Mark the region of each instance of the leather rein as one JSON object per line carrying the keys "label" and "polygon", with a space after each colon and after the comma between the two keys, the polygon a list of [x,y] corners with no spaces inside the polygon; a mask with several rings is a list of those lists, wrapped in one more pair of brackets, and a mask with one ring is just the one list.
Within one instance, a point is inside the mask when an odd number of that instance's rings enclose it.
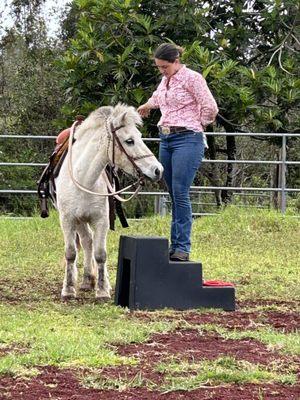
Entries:
{"label": "leather rein", "polygon": [[[71,179],[75,185],[81,190],[87,193],[99,196],[114,196],[118,200],[122,202],[128,201],[137,195],[139,191],[144,184],[144,175],[142,171],[135,162],[141,159],[155,156],[152,154],[146,154],[141,156],[135,157],[130,156],[122,144],[117,134],[118,130],[124,127],[124,125],[115,128],[111,122],[108,128],[108,119],[106,119],[106,128],[108,140],[107,151],[107,155],[109,160],[109,150],[111,138],[112,138],[112,160],[110,160],[110,165],[114,174],[115,168],[115,148],[117,144],[121,152],[123,152],[132,165],[138,176],[138,180],[132,184],[122,189],[115,191],[105,172],[104,173],[104,178],[108,188],[109,193],[100,193],[92,191],[87,188],[78,182],[75,178],[73,173],[72,156],[72,146],[74,138],[75,129],[79,122],[78,120],[74,122],[71,128],[69,141],[68,146],[68,151],[69,155],[68,160],[68,166],[69,172]],[[117,195],[137,185],[137,187],[133,195],[126,199],[123,198]]]}

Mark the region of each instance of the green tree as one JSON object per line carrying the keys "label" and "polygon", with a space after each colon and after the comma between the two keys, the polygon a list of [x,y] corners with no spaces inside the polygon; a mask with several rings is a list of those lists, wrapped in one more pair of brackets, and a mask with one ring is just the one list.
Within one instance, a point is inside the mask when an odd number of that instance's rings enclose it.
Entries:
{"label": "green tree", "polygon": [[[63,97],[61,93],[61,83],[63,76],[61,71],[55,63],[63,48],[58,42],[48,38],[44,20],[41,15],[42,1],[35,1],[31,2],[18,0],[13,2],[12,15],[16,24],[2,36],[0,44],[0,131],[4,133],[23,135],[51,135],[59,129],[53,125],[53,121],[60,116],[60,109],[63,103]],[[25,140],[0,140],[1,161],[10,162],[45,162],[54,143]],[[28,167],[1,167],[0,176],[0,183],[1,189],[35,189],[35,182],[41,171]],[[29,196],[16,196],[10,195],[0,197],[0,207],[3,211],[19,212],[23,209],[29,213],[37,203],[36,199]]]}

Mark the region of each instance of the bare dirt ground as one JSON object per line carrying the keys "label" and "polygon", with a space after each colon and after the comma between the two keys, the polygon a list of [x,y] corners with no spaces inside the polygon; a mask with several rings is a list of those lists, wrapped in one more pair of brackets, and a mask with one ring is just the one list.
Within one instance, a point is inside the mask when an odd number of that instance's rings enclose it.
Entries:
{"label": "bare dirt ground", "polygon": [[[229,313],[215,313],[179,312],[163,318],[179,318],[187,324],[174,332],[163,334],[155,334],[145,343],[117,346],[117,351],[120,355],[137,357],[140,361],[137,366],[122,366],[99,369],[99,377],[110,379],[123,379],[127,381],[133,380],[139,374],[145,381],[160,385],[164,379],[164,373],[155,370],[157,363],[173,356],[177,359],[196,362],[207,360],[214,360],[221,356],[229,356],[267,367],[274,362],[280,362],[282,374],[292,362],[299,366],[297,373],[300,379],[300,358],[292,355],[284,355],[256,340],[249,338],[245,338],[240,340],[224,339],[217,332],[201,330],[201,324],[216,324],[231,330],[253,330],[267,325],[283,333],[296,332],[300,327],[300,315],[293,311],[293,304],[287,304],[288,311],[246,311],[242,304],[238,311]],[[122,391],[116,390],[101,390],[83,387],[78,375],[78,371],[47,367],[40,369],[40,374],[33,378],[13,378],[8,376],[0,378],[0,400],[40,400],[45,399],[68,400],[124,400],[152,400],[156,399],[177,400],[183,399],[192,400],[220,399],[227,400],[300,400],[300,380],[296,385],[270,384],[225,384],[221,386],[212,386],[208,384],[196,390],[186,391],[177,391],[162,393],[155,390],[150,390],[146,385],[136,388],[126,388]],[[145,321],[159,318],[156,313],[146,312],[137,312],[133,315]]]}

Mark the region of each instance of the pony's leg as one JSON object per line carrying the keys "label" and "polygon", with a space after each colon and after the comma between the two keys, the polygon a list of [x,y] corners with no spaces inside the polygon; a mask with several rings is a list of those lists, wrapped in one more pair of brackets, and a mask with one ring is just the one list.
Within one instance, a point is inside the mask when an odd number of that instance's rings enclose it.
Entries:
{"label": "pony's leg", "polygon": [[74,228],[67,220],[62,219],[61,223],[64,235],[65,245],[65,260],[66,264],[65,271],[65,275],[61,295],[62,299],[67,299],[76,298],[77,269],[76,262],[77,255],[76,242],[76,232]]}
{"label": "pony's leg", "polygon": [[81,224],[77,227],[77,231],[80,237],[80,242],[82,246],[84,254],[84,267],[83,280],[80,289],[86,291],[91,290],[95,288],[95,280],[96,282],[95,273],[93,262],[93,247],[92,234],[87,224]]}
{"label": "pony's leg", "polygon": [[108,223],[103,223],[103,221],[94,226],[94,238],[93,242],[94,248],[94,258],[97,269],[96,295],[96,299],[100,301],[104,301],[111,298],[110,292],[111,290],[111,286],[109,281],[107,268],[106,263],[107,254],[106,251],[106,240],[108,229]]}

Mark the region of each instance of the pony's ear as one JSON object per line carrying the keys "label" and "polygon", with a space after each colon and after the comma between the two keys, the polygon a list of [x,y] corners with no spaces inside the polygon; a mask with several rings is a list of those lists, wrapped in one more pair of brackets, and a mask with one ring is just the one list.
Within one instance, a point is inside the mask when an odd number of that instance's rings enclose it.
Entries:
{"label": "pony's ear", "polygon": [[113,119],[113,125],[116,129],[117,128],[121,126],[124,126],[125,124],[126,117],[127,111],[124,112]]}

